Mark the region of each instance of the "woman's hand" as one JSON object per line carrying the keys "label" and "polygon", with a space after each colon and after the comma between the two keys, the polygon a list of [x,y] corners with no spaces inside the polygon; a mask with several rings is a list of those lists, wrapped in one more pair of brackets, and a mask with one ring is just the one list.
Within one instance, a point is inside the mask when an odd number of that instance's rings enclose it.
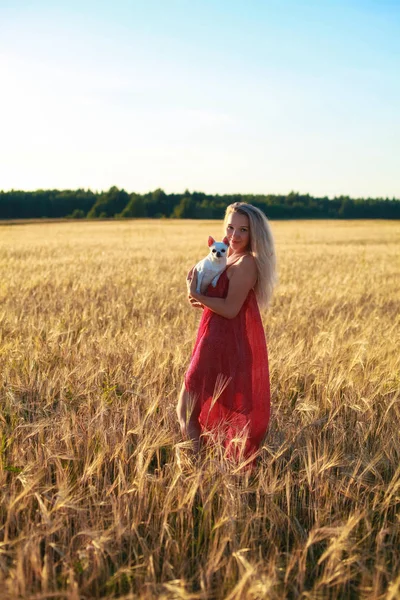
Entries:
{"label": "woman's hand", "polygon": [[187,280],[187,287],[188,295],[194,297],[192,298],[196,298],[197,276],[198,278],[197,272],[195,268],[194,268],[188,273]]}
{"label": "woman's hand", "polygon": [[204,308],[204,305],[199,301],[198,296],[199,296],[196,291],[197,283],[197,272],[195,268],[194,268],[189,271],[186,279],[189,303],[196,308]]}
{"label": "woman's hand", "polygon": [[192,307],[197,308],[204,309],[204,305],[200,302],[191,296],[188,297],[190,303]]}

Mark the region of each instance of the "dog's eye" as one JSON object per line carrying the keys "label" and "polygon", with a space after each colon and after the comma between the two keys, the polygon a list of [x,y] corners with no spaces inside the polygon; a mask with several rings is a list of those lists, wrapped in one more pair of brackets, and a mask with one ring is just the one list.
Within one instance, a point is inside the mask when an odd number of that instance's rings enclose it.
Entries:
{"label": "dog's eye", "polygon": [[222,251],[224,254],[225,250],[226,249],[221,249],[221,253]]}
{"label": "dog's eye", "polygon": [[216,251],[215,247],[212,251],[214,254]]}

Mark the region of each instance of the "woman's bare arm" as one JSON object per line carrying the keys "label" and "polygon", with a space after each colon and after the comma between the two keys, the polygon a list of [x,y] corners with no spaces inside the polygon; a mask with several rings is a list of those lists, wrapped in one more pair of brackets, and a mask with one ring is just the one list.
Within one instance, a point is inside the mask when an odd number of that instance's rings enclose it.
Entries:
{"label": "woman's bare arm", "polygon": [[209,297],[196,292],[197,278],[197,274],[194,270],[192,279],[188,281],[188,289],[189,295],[214,312],[226,318],[231,319],[237,316],[249,292],[255,285],[257,276],[256,267],[253,257],[247,256],[235,264],[230,267],[230,276],[228,293],[226,298],[219,298]]}

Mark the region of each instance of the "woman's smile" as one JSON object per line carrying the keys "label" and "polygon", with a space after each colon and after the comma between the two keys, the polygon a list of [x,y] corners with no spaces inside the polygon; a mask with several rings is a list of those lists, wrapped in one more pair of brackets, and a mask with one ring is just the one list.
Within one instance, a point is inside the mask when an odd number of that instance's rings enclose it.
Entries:
{"label": "woman's smile", "polygon": [[231,249],[236,253],[244,252],[248,250],[250,240],[249,221],[248,216],[235,212],[230,215],[226,230],[226,234],[229,240]]}

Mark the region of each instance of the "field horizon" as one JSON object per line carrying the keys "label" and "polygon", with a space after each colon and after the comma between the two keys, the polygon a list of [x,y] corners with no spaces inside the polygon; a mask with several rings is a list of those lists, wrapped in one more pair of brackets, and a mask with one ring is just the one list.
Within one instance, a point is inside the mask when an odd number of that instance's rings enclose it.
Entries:
{"label": "field horizon", "polygon": [[175,412],[177,397],[195,339],[200,313],[186,302],[185,273],[207,253],[207,237],[222,235],[221,221],[135,220],[0,223],[0,401],[0,599],[83,599],[97,598],[209,600],[356,599],[395,600],[400,597],[400,225],[398,221],[271,221],[277,252],[279,281],[270,309],[262,311],[269,352],[272,401],[271,423],[253,472],[227,460],[216,443],[197,461],[181,438]]}

